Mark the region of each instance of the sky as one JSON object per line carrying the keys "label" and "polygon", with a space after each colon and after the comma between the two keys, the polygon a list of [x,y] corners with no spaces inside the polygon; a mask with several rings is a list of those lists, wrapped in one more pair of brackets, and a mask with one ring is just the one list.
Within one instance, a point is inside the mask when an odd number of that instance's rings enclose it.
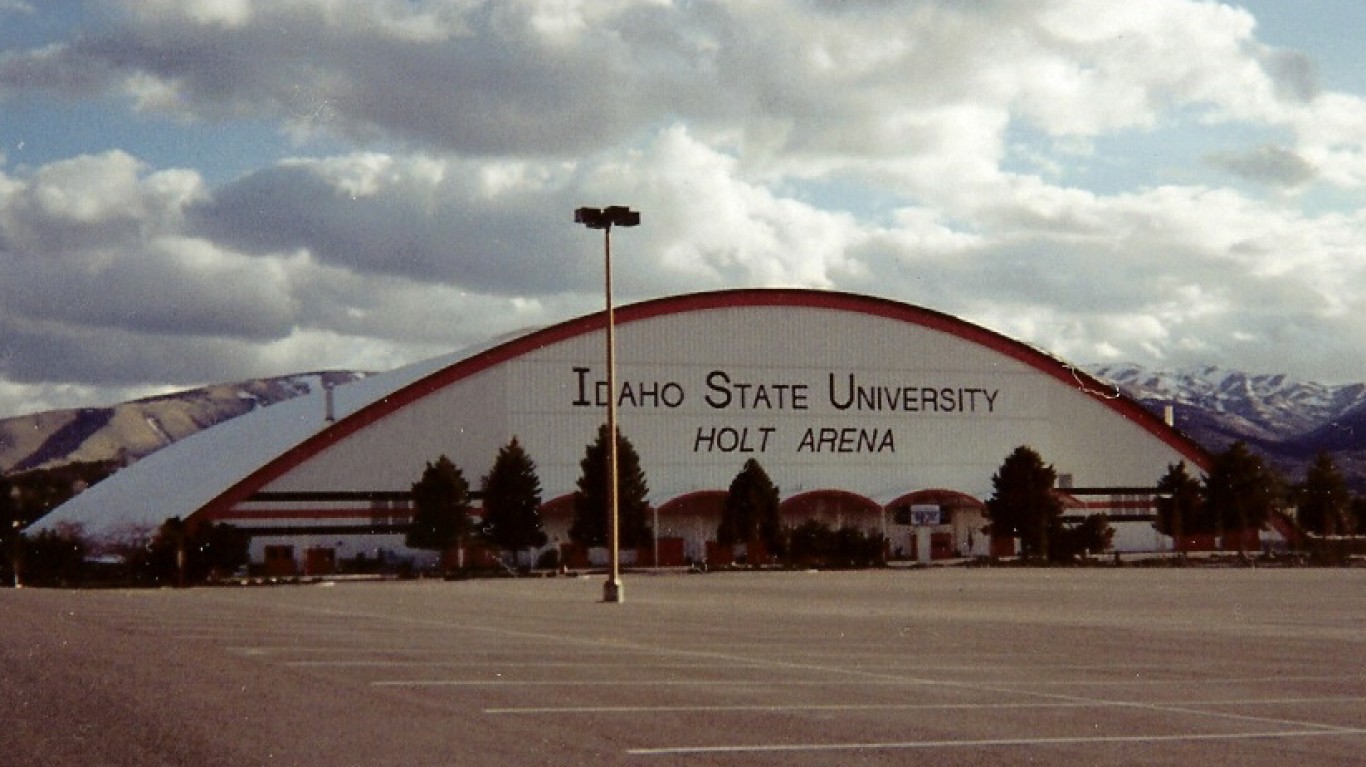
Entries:
{"label": "sky", "polygon": [[877,295],[957,315],[1078,364],[1131,363],[1162,371],[1211,365],[1325,383],[1366,382],[1366,50],[1366,5],[1358,0],[1142,0],[907,0],[0,0],[0,417],[115,402],[215,382],[327,369],[381,370],[602,309],[602,234],[572,224],[575,207],[625,204],[642,212],[642,226],[613,233],[613,264],[617,302],[733,287],[803,287]]}

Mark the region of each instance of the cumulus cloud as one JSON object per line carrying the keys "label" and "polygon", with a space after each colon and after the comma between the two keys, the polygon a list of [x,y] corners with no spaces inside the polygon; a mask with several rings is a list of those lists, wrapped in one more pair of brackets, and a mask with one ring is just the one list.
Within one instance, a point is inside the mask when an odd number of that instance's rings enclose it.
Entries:
{"label": "cumulus cloud", "polygon": [[1060,136],[1155,125],[1171,105],[1192,105],[1221,115],[1280,119],[1287,108],[1276,95],[1287,92],[1300,102],[1314,91],[1302,57],[1256,44],[1252,16],[1226,6],[1162,0],[1119,8],[1086,0],[1021,5],[1007,3],[834,6],[633,2],[374,3],[357,0],[207,3],[139,2],[126,2],[121,24],[59,45],[7,55],[0,66],[0,83],[80,90],[100,80],[145,92],[156,82],[164,92],[154,107],[187,117],[266,116],[304,130],[335,132],[356,140],[395,136],[429,148],[476,154],[559,154],[612,145],[671,115],[733,139],[750,154],[882,157],[912,151],[941,111],[966,104],[1016,115]]}
{"label": "cumulus cloud", "polygon": [[562,252],[567,211],[572,209],[555,168],[518,163],[489,163],[368,154],[313,160],[290,161],[258,171],[225,186],[190,211],[194,229],[204,235],[259,254],[305,249],[320,261],[361,272],[436,281],[499,294],[541,293],[590,285],[586,267],[548,271],[542,266]]}
{"label": "cumulus cloud", "polygon": [[135,237],[150,230],[173,226],[181,206],[199,192],[197,174],[172,170],[147,175],[144,163],[119,150],[95,156],[82,156],[44,166],[25,179],[0,178],[0,248],[16,253],[43,252],[61,254]]}
{"label": "cumulus cloud", "polygon": [[592,292],[600,282],[599,241],[570,226],[569,212],[583,203],[610,204],[617,195],[646,210],[649,226],[626,234],[630,249],[659,254],[650,269],[623,272],[624,288],[643,295],[678,288],[764,283],[829,287],[848,264],[842,252],[858,234],[852,216],[825,212],[742,179],[735,158],[699,142],[682,126],[670,126],[623,159],[604,154],[575,164],[540,161],[499,161],[365,154],[283,162],[223,186],[187,209],[190,229],[200,236],[259,254],[304,250],[321,263],[360,273],[438,282],[480,294],[536,296],[571,290]]}

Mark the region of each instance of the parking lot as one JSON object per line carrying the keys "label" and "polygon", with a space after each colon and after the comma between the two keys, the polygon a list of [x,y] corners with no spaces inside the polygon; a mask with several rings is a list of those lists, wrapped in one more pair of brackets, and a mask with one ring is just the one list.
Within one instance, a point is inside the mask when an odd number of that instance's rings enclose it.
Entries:
{"label": "parking lot", "polygon": [[0,684],[0,749],[9,764],[585,765],[1086,764],[1359,764],[1366,760],[1366,569],[965,569],[913,571],[625,576],[625,604],[602,604],[600,578],[326,584],[154,591],[0,591],[3,674]]}

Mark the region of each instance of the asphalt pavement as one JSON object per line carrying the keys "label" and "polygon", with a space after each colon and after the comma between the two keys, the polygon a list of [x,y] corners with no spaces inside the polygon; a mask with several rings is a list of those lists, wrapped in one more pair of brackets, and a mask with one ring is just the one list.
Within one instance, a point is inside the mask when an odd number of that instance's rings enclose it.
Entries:
{"label": "asphalt pavement", "polygon": [[623,604],[603,604],[600,578],[355,583],[133,591],[0,590],[0,762],[9,765],[557,765],[1154,765],[1366,764],[1366,569],[946,569],[906,571],[625,575]]}

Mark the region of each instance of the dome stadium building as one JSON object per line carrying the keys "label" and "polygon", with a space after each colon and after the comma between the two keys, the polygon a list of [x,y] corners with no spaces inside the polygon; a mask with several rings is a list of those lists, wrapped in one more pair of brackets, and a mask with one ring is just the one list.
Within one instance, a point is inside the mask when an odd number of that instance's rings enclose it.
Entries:
{"label": "dome stadium building", "polygon": [[1014,448],[1028,444],[1055,468],[1068,519],[1104,512],[1116,530],[1116,550],[1168,550],[1171,541],[1153,530],[1154,486],[1170,464],[1185,460],[1197,472],[1209,466],[1207,453],[1143,407],[1080,371],[1030,346],[942,313],[879,298],[823,291],[756,289],[693,294],[646,301],[616,310],[617,392],[607,392],[604,358],[606,313],[593,314],[280,403],[228,421],[162,450],[88,489],[35,524],[39,530],[75,523],[93,540],[154,529],[168,519],[229,523],[251,533],[253,562],[297,572],[323,571],[357,555],[408,558],[425,565],[436,555],[403,547],[412,512],[410,492],[428,462],[446,454],[475,486],[514,435],[535,462],[543,491],[542,520],[552,548],[566,545],[580,463],[604,420],[608,396],[618,397],[620,431],[634,444],[649,483],[658,564],[701,562],[717,555],[714,540],[726,489],[748,459],[757,459],[781,491],[783,523],[794,526],[808,519],[884,533],[895,551],[919,559],[992,553],[984,512],[994,474]]}

